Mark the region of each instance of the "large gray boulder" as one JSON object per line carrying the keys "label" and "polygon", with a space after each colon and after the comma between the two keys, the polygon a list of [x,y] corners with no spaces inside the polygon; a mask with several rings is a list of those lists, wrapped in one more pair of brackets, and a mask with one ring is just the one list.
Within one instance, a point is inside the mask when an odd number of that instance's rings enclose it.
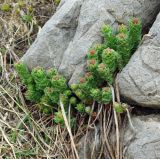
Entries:
{"label": "large gray boulder", "polygon": [[156,15],[160,6],[160,1],[158,0],[119,0],[62,0],[58,9],[51,19],[47,22],[38,35],[37,38],[25,55],[23,56],[22,60],[27,64],[30,69],[37,66],[42,66],[46,68],[51,67],[55,67],[70,80],[70,84],[76,82],[79,77],[83,74],[85,66],[85,57],[88,50],[93,44],[100,43],[102,42],[101,34],[100,31],[103,24],[106,23],[116,27],[118,23],[124,23],[126,24],[130,17],[134,16],[142,18],[142,22],[145,28],[153,19]]}
{"label": "large gray boulder", "polygon": [[137,116],[132,118],[132,121],[135,128],[136,133],[134,136],[133,130],[129,127],[127,128],[125,133],[124,136],[125,141],[124,142],[124,159],[159,159],[160,157],[160,116],[158,115],[148,115],[146,116]]}
{"label": "large gray boulder", "polygon": [[155,108],[160,108],[160,15],[159,13],[155,22],[147,35],[144,36],[143,41],[141,45],[132,57],[128,64],[124,69],[120,75],[119,81],[120,91],[121,95],[128,101],[137,103],[138,105]]}

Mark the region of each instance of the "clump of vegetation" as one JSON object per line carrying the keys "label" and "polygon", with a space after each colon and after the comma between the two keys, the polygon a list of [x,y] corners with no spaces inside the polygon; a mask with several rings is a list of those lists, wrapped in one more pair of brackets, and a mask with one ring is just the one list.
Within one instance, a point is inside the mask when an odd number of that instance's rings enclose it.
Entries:
{"label": "clump of vegetation", "polygon": [[136,18],[132,18],[129,23],[129,27],[128,27],[124,25],[120,25],[116,33],[117,34],[114,34],[111,27],[107,25],[102,26],[102,31],[104,38],[104,44],[100,44],[90,49],[87,55],[87,68],[88,72],[85,75],[85,76],[80,79],[78,84],[74,85],[71,86],[72,89],[81,101],[85,104],[91,103],[94,101],[104,104],[109,104],[112,100],[112,95],[110,85],[114,84],[114,77],[117,71],[122,69],[128,62],[133,52],[137,47],[141,38],[141,30],[142,28],[140,20]]}
{"label": "clump of vegetation", "polygon": [[106,46],[113,49],[117,52],[118,52],[119,56],[119,65],[121,69],[127,64],[131,56],[137,47],[141,39],[141,34],[142,28],[141,21],[137,18],[133,18],[129,21],[129,25],[128,27],[122,24],[123,25],[120,25],[118,29],[116,34],[114,34],[111,27],[107,25],[104,25],[102,29],[102,31],[105,41]]}
{"label": "clump of vegetation", "polygon": [[[46,72],[43,68],[39,67],[35,68],[30,72],[26,66],[26,65],[21,62],[18,63],[14,65],[21,79],[23,84],[26,86],[27,90],[25,95],[28,101],[29,100],[32,102],[39,103],[42,111],[45,110],[45,112],[49,112],[52,111],[53,106],[51,108],[51,105],[57,106],[58,104],[59,106],[59,99],[61,93],[63,96],[63,101],[65,105],[70,100],[68,99],[71,95],[71,92],[68,87],[66,81],[66,80],[63,76],[59,75],[55,69],[48,69]],[[43,105],[45,108],[45,109],[43,109]],[[46,106],[48,109],[46,110]]]}
{"label": "clump of vegetation", "polygon": [[[51,16],[52,16],[56,9],[60,1],[60,0],[30,0],[1,0],[0,3],[0,38],[1,36],[0,43],[0,50],[4,48],[8,50],[6,50],[7,55],[9,51],[12,50],[18,57],[22,57],[24,53],[28,49],[30,45],[34,40],[38,31]],[[10,41],[8,46],[8,43],[9,39]]]}
{"label": "clump of vegetation", "polygon": [[27,23],[31,23],[33,19],[33,16],[31,14],[27,14],[22,16],[22,20]]}
{"label": "clump of vegetation", "polygon": [[2,3],[1,10],[5,12],[11,11],[10,10],[10,5],[6,3],[4,3],[3,5]]}
{"label": "clump of vegetation", "polygon": [[[25,94],[26,99],[37,104],[39,108],[42,112],[47,114],[51,113],[55,113],[54,119],[55,123],[60,123],[63,127],[64,123],[64,122],[61,110],[59,108],[59,104],[60,96],[65,109],[67,113],[69,103],[73,104],[72,105],[76,103],[76,98],[72,97],[72,93],[67,84],[67,83],[66,79],[62,76],[58,74],[56,70],[51,68],[46,71],[41,67],[34,68],[31,72],[30,72],[26,66],[26,65],[21,62],[19,62],[15,64],[15,69],[16,69],[23,84],[26,86],[27,90]],[[72,124],[74,120],[74,118],[73,117],[72,120]]]}
{"label": "clump of vegetation", "polygon": [[[129,23],[129,27],[123,25],[119,26],[116,34],[114,34],[111,27],[107,25],[103,25],[102,31],[104,38],[104,43],[95,46],[90,49],[87,55],[87,71],[84,77],[80,78],[78,84],[74,84],[69,87],[66,80],[62,75],[58,74],[56,70],[52,68],[46,71],[40,67],[35,68],[30,72],[26,66],[26,65],[21,62],[14,65],[21,79],[23,84],[26,86],[27,90],[25,95],[27,99],[33,102],[38,103],[40,110],[45,113],[55,112],[54,122],[64,125],[63,115],[59,108],[60,100],[63,102],[64,108],[67,114],[69,104],[73,109],[78,111],[78,113],[82,114],[86,113],[92,116],[92,103],[95,102],[98,106],[98,104],[109,105],[112,101],[112,91],[111,87],[114,83],[114,78],[116,73],[122,69],[128,62],[133,52],[138,45],[141,38],[141,23],[139,19],[133,18]],[[116,112],[121,113],[125,110],[124,104],[114,103],[113,107],[115,108]]]}

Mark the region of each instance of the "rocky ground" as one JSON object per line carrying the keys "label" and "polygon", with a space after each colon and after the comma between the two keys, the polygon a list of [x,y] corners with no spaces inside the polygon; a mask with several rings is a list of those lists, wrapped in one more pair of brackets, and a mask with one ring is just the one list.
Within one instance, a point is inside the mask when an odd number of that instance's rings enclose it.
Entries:
{"label": "rocky ground", "polygon": [[[149,1],[151,0],[142,1],[144,0],[118,0],[114,1],[104,0],[62,0],[56,12],[47,22],[37,35],[37,37],[31,46],[22,58],[25,64],[27,64],[29,68],[33,68],[37,66],[41,66],[45,68],[51,67],[55,67],[69,80],[69,84],[76,83],[80,76],[84,74],[86,62],[85,57],[88,49],[94,44],[103,42],[100,31],[101,27],[104,23],[110,24],[114,28],[123,23],[126,24],[129,19],[134,16],[138,17],[142,19],[143,29],[144,35],[138,48],[127,65],[120,74],[118,79],[120,95],[122,100],[130,104],[133,108],[132,118],[128,117],[128,124],[124,124],[122,128],[122,134],[120,128],[120,134],[124,140],[121,144],[119,152],[121,152],[119,156],[114,156],[116,149],[112,149],[112,146],[107,145],[108,141],[112,139],[115,144],[114,137],[116,135],[106,137],[106,131],[102,131],[102,129],[97,122],[94,131],[89,132],[90,136],[81,138],[79,145],[77,148],[80,158],[94,158],[98,152],[106,150],[107,154],[99,156],[106,158],[127,159],[155,159],[160,158],[160,123],[159,112],[160,104],[160,90],[159,86],[160,78],[160,64],[159,60],[160,52],[160,0]],[[40,141],[41,149],[46,153],[53,156],[54,159],[57,154],[60,158],[70,158],[70,151],[65,144],[64,141],[57,140],[55,145],[49,144],[47,146],[47,141],[42,136]],[[15,46],[21,46],[21,43],[15,43],[12,45],[8,45],[8,39],[5,45],[3,40],[0,45],[1,45],[5,53],[5,59],[9,59],[13,55],[13,59],[17,60],[17,50]],[[12,143],[6,136],[7,131],[4,129],[0,129],[3,137],[3,142],[1,139],[1,144],[4,145],[1,149],[2,154],[6,155],[6,150],[10,149],[11,153],[16,156]],[[38,126],[30,132],[35,145],[39,144],[34,137],[33,132],[41,130]],[[9,91],[6,92],[5,87],[1,87],[3,100],[5,100],[5,93],[9,96]],[[14,126],[7,125],[3,118],[2,124],[5,128],[10,127],[11,131]],[[101,150],[101,146],[100,138],[103,138],[106,146]],[[48,128],[46,132],[43,127],[42,133],[48,133],[48,138],[52,137]],[[29,36],[35,33],[33,32],[27,32],[26,38],[30,43]],[[29,23],[30,30],[33,31],[33,26],[38,23],[34,23],[34,19],[31,24]],[[12,108],[11,102],[16,103],[11,97],[8,101],[8,105]],[[59,143],[65,145],[56,149],[56,144]],[[37,125],[42,124],[39,117],[35,124]],[[87,144],[84,143],[84,138],[88,138]],[[83,152],[83,145],[88,145]],[[65,146],[67,153],[62,152]],[[61,131],[58,127],[53,131]],[[21,116],[20,120],[24,117],[20,110]],[[48,146],[56,151],[50,151]],[[2,38],[6,35],[2,31]],[[25,148],[23,147],[24,151],[19,154],[25,153]],[[5,107],[0,106],[3,111]],[[28,28],[28,23],[24,25]],[[35,31],[39,28],[37,25]],[[12,37],[11,39],[11,44],[13,43]],[[21,103],[25,101],[20,99]],[[26,50],[26,47],[21,47]],[[66,132],[65,131],[60,133],[62,134]],[[6,115],[3,113],[2,117]],[[93,147],[95,151],[92,152]],[[18,142],[16,142],[18,148]],[[48,121],[45,117],[46,122]]]}

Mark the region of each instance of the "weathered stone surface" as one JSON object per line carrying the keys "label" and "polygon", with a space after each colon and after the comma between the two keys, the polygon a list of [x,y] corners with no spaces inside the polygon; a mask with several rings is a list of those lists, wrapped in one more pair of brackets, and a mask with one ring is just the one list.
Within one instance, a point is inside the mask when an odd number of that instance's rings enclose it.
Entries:
{"label": "weathered stone surface", "polygon": [[77,20],[78,17],[80,13],[80,9],[82,4],[82,0],[76,0],[74,1],[70,1],[70,3],[68,3],[62,4],[61,8],[57,10],[57,11],[51,19],[47,22],[38,35],[37,38],[33,44],[27,52],[23,57],[22,60],[31,68],[38,66],[42,66],[46,68],[51,67],[53,66],[57,68],[60,66],[63,56],[64,51],[66,50],[70,42],[73,38],[75,34],[78,21]]}
{"label": "weathered stone surface", "polygon": [[144,38],[144,41],[132,57],[130,61],[126,67],[124,69],[120,75],[119,82],[120,89],[121,95],[130,101],[133,101],[142,106],[157,108],[160,108],[160,15],[159,13],[155,22],[149,32]]}
{"label": "weathered stone surface", "polygon": [[62,1],[57,11],[53,17],[48,21],[42,29],[37,38],[31,47],[27,52],[22,59],[30,68],[37,66],[42,66],[46,68],[51,67],[55,67],[70,80],[70,84],[76,82],[79,77],[83,74],[85,65],[85,57],[88,50],[92,45],[96,43],[100,43],[102,40],[100,32],[100,29],[104,23],[110,24],[114,27],[116,27],[118,23],[127,23],[127,22],[131,16],[141,17],[145,27],[155,16],[160,6],[160,1],[158,0],[119,0],[62,0]]}
{"label": "weathered stone surface", "polygon": [[81,138],[78,144],[78,145],[77,149],[78,153],[80,159],[96,159],[100,156],[101,144],[102,146],[101,139],[101,134],[100,127],[101,126],[97,125],[94,130],[90,130],[86,135]]}
{"label": "weathered stone surface", "polygon": [[132,131],[130,128],[126,129],[125,136],[124,134],[125,141],[124,146],[125,144],[124,151],[124,159],[159,159],[160,157],[160,116],[158,115],[148,115],[146,116],[141,116],[133,117],[132,120],[134,126],[136,130],[136,133],[135,138],[132,138]]}

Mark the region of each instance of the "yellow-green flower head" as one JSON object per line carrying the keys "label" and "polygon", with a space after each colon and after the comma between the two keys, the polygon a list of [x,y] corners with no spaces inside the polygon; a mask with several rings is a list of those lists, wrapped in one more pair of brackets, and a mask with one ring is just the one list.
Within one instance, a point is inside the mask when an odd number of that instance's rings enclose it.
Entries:
{"label": "yellow-green flower head", "polygon": [[114,50],[110,48],[107,48],[103,51],[107,54],[111,54],[115,51]]}
{"label": "yellow-green flower head", "polygon": [[104,63],[100,63],[98,66],[98,69],[97,70],[101,77],[102,78],[106,78],[106,76],[107,76],[109,72],[109,67],[108,69]]}
{"label": "yellow-green flower head", "polygon": [[85,112],[90,115],[92,114],[92,110],[91,107],[87,106],[86,108],[85,106]]}
{"label": "yellow-green flower head", "polygon": [[80,103],[76,105],[76,108],[79,113],[84,113],[85,111],[85,105],[81,103]]}
{"label": "yellow-green flower head", "polygon": [[102,32],[106,33],[111,31],[112,30],[110,26],[108,25],[103,25],[102,30]]}
{"label": "yellow-green flower head", "polygon": [[121,26],[120,24],[118,28],[119,32],[120,33],[126,33],[128,30],[126,25],[122,24]]}
{"label": "yellow-green flower head", "polygon": [[100,102],[101,98],[101,90],[97,88],[93,89],[95,88],[91,89],[91,91],[90,92],[93,99],[94,100]]}
{"label": "yellow-green flower head", "polygon": [[94,95],[92,96],[96,96],[100,94],[100,90],[97,88],[93,89],[92,88],[91,93]]}
{"label": "yellow-green flower head", "polygon": [[112,99],[112,93],[110,87],[104,87],[102,90],[102,102],[106,104],[110,103]]}
{"label": "yellow-green flower head", "polygon": [[46,87],[44,90],[45,94],[52,94],[54,91],[55,90],[51,87]]}
{"label": "yellow-green flower head", "polygon": [[73,93],[69,90],[65,90],[67,91],[64,91],[64,95],[67,96],[67,97],[71,95]]}
{"label": "yellow-green flower head", "polygon": [[77,101],[78,100],[74,97],[71,97],[70,100],[70,104],[72,105],[76,105]]}
{"label": "yellow-green flower head", "polygon": [[102,70],[106,69],[106,65],[103,63],[101,63],[98,65],[98,69]]}
{"label": "yellow-green flower head", "polygon": [[56,75],[57,73],[57,71],[53,68],[49,68],[47,71],[47,75],[50,77],[52,77]]}
{"label": "yellow-green flower head", "polygon": [[98,50],[102,48],[102,44],[96,44],[95,47],[96,50]]}
{"label": "yellow-green flower head", "polygon": [[53,76],[52,80],[60,80],[61,78],[61,76],[59,75],[55,75],[57,76]]}
{"label": "yellow-green flower head", "polygon": [[78,89],[78,84],[72,84],[71,87],[72,90],[74,91]]}
{"label": "yellow-green flower head", "polygon": [[38,66],[39,67],[37,67],[32,70],[33,74],[36,73],[38,77],[39,76],[44,75],[44,71],[45,72],[43,68]]}
{"label": "yellow-green flower head", "polygon": [[10,5],[6,3],[4,3],[3,5],[2,3],[1,10],[5,12],[11,11],[10,10]]}
{"label": "yellow-green flower head", "polygon": [[122,33],[119,33],[117,36],[117,38],[121,39],[125,39],[126,38],[126,34]]}
{"label": "yellow-green flower head", "polygon": [[120,103],[115,102],[113,106],[116,112],[119,113],[123,113],[124,111],[124,109]]}
{"label": "yellow-green flower head", "polygon": [[54,122],[58,124],[62,124],[60,125],[64,126],[64,120],[63,115],[61,111],[59,111],[55,113],[54,116]]}
{"label": "yellow-green flower head", "polygon": [[83,93],[80,89],[79,89],[75,91],[75,93],[77,96],[78,97],[81,99],[84,99],[85,97]]}

